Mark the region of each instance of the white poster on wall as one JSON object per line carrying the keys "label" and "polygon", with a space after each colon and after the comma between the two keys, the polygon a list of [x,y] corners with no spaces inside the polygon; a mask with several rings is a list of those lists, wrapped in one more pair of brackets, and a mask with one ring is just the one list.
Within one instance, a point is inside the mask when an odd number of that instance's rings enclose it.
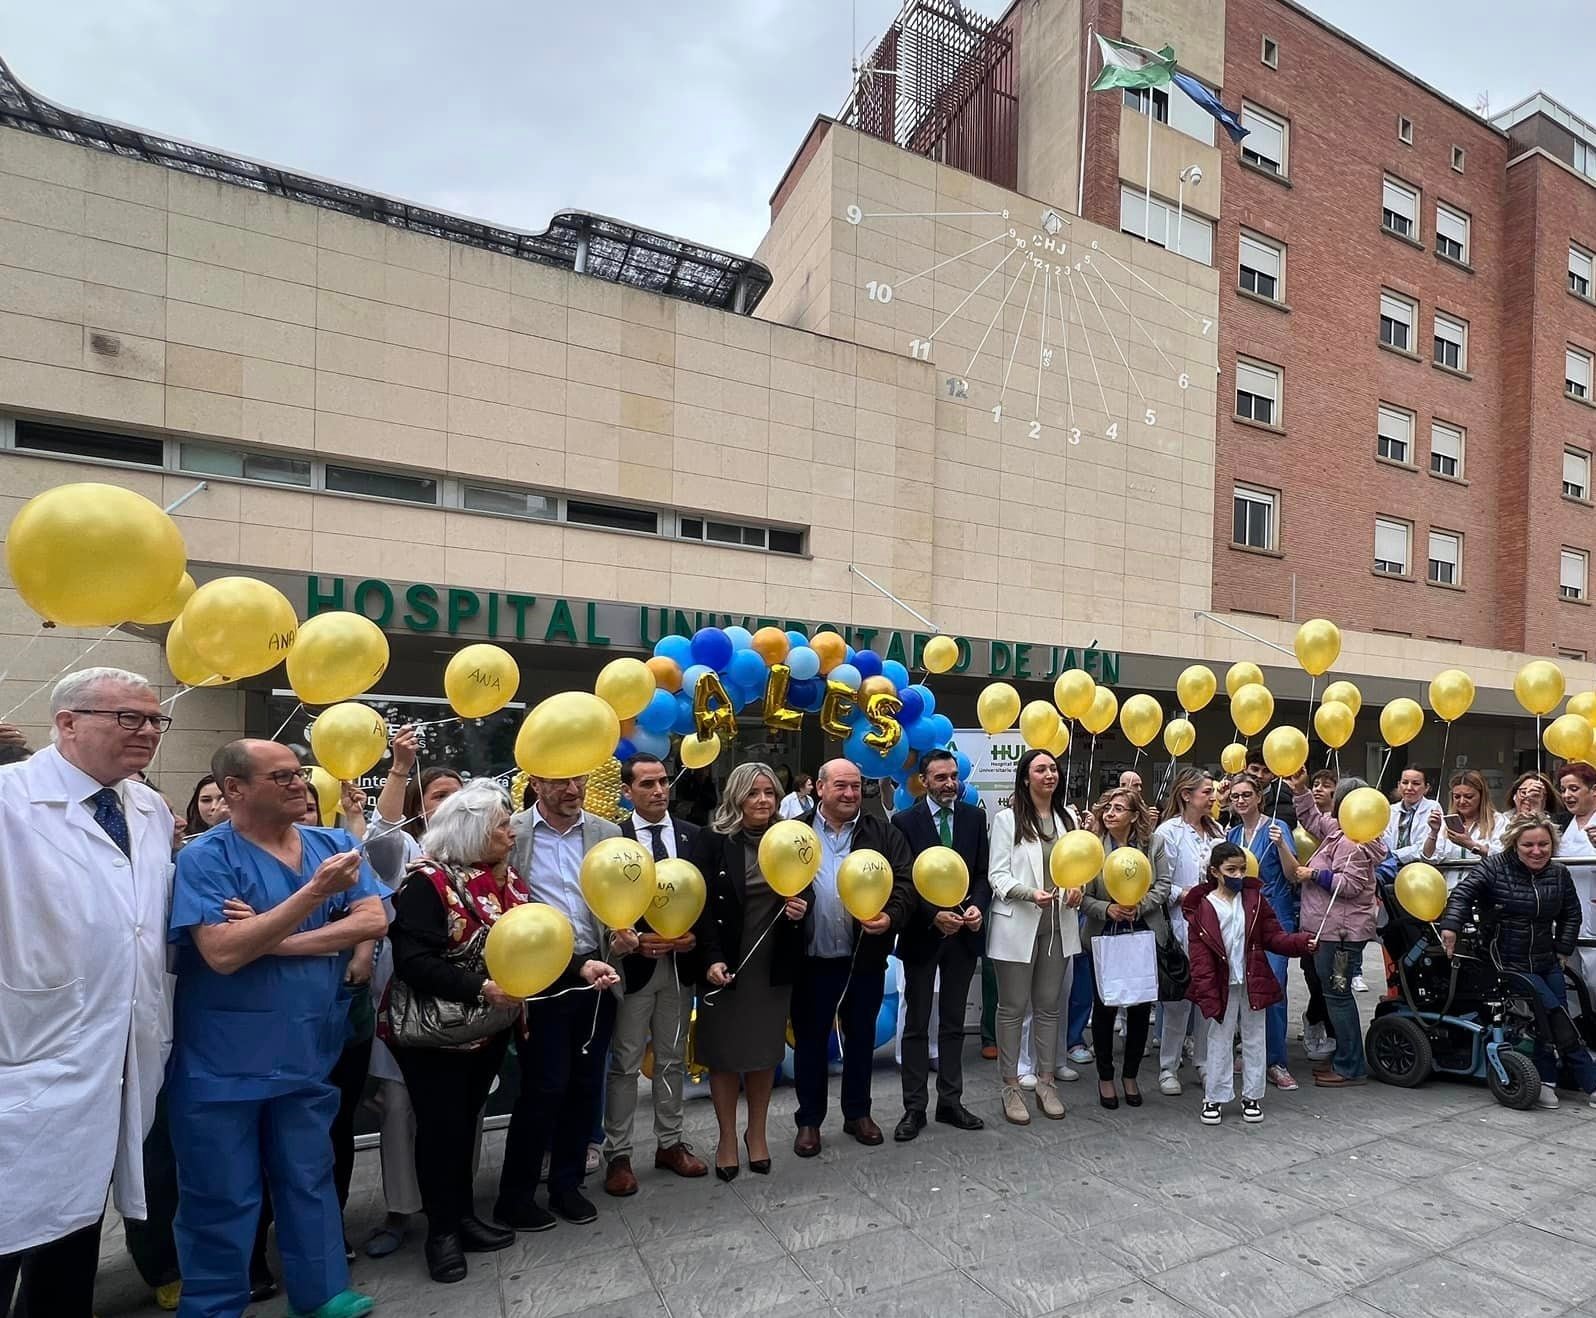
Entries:
{"label": "white poster on wall", "polygon": [[1027,747],[1017,729],[990,737],[982,728],[954,730],[955,749],[971,761],[969,780],[977,789],[989,819],[1008,806],[1013,790],[1016,768]]}

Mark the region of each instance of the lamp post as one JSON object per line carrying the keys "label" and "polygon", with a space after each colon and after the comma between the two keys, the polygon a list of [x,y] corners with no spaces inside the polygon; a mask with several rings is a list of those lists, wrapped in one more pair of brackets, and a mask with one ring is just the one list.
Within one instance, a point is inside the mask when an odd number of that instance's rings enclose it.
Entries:
{"label": "lamp post", "polygon": [[1184,188],[1188,180],[1194,188],[1201,184],[1203,176],[1202,168],[1194,163],[1182,169],[1178,177],[1177,208],[1177,225],[1174,245],[1174,249],[1178,254],[1181,250],[1180,246],[1181,230],[1183,222],[1183,200]]}

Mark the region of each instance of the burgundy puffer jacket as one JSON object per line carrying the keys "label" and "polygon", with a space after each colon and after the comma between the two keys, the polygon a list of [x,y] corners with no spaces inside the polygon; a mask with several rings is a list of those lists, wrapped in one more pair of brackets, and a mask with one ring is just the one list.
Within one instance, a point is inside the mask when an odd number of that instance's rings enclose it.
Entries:
{"label": "burgundy puffer jacket", "polygon": [[[1232,976],[1218,915],[1208,898],[1216,886],[1209,880],[1189,889],[1180,902],[1189,926],[1190,981],[1187,996],[1207,1018],[1221,1020],[1227,1008]],[[1244,975],[1249,1005],[1255,1010],[1263,1010],[1283,998],[1282,990],[1268,962],[1266,952],[1289,957],[1306,956],[1311,935],[1305,932],[1288,934],[1283,929],[1257,878],[1247,877],[1240,896],[1245,914],[1246,967]]]}

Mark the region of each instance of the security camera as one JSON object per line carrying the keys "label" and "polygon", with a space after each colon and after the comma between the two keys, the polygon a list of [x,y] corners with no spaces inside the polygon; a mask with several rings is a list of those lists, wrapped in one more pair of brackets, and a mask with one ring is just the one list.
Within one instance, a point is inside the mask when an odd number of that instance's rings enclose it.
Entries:
{"label": "security camera", "polygon": [[1184,171],[1182,176],[1188,180],[1194,186],[1200,184],[1203,177],[1203,173],[1200,165],[1191,165]]}

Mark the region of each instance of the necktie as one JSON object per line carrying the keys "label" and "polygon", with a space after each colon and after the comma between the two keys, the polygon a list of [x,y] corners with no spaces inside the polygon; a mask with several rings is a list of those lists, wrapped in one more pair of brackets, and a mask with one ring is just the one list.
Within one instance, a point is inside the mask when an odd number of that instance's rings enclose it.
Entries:
{"label": "necktie", "polygon": [[648,825],[648,830],[652,835],[651,843],[652,857],[655,861],[669,859],[669,853],[663,840],[664,824]]}
{"label": "necktie", "polygon": [[114,788],[104,787],[87,799],[94,804],[94,819],[110,839],[118,846],[125,856],[131,858],[131,841],[126,819],[117,793]]}
{"label": "necktie", "polygon": [[939,812],[939,831],[942,846],[952,847],[951,811],[943,807]]}
{"label": "necktie", "polygon": [[1411,844],[1411,835],[1413,818],[1415,812],[1414,808],[1405,808],[1402,812],[1399,828],[1398,841],[1398,847],[1405,847]]}

